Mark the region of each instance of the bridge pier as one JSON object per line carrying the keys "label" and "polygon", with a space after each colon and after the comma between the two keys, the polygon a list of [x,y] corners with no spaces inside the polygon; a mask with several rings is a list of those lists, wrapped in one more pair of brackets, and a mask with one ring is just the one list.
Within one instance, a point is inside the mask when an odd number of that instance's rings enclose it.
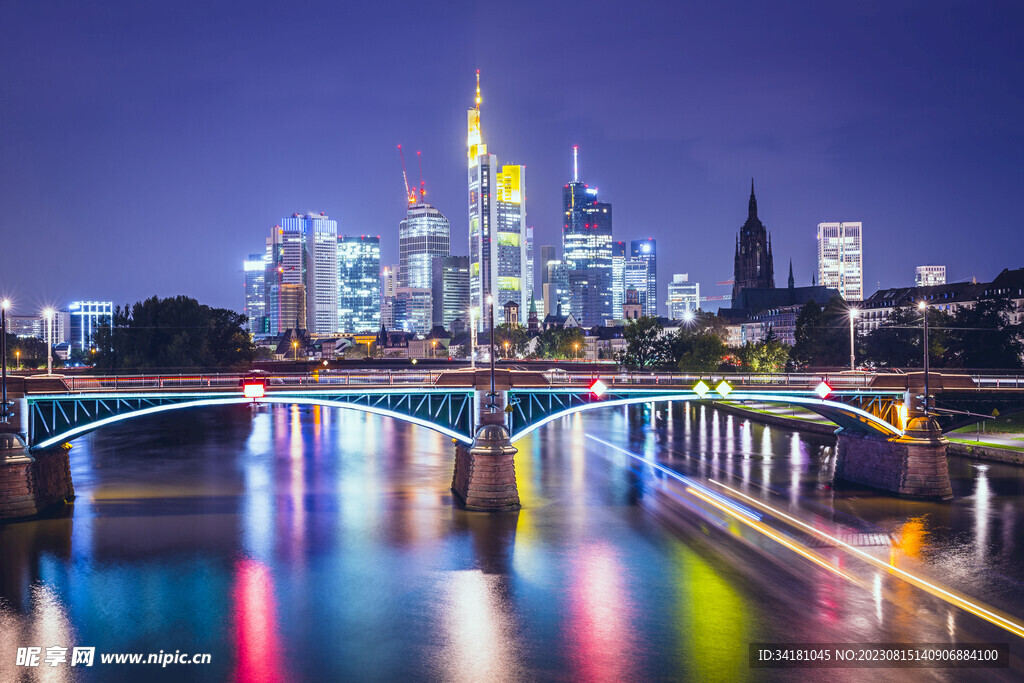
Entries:
{"label": "bridge pier", "polygon": [[0,521],[32,517],[43,513],[74,498],[74,491],[71,478],[68,453],[71,447],[67,444],[32,453],[26,445],[28,426],[25,398],[13,400],[13,419],[7,423],[0,423]]}
{"label": "bridge pier", "polygon": [[481,424],[477,428],[473,443],[468,447],[462,443],[456,443],[456,459],[451,490],[467,510],[481,511],[518,510],[521,506],[517,487],[514,460],[517,449],[511,444],[510,435],[504,424],[504,412],[479,412]]}
{"label": "bridge pier", "polygon": [[891,438],[851,432],[842,429],[837,432],[837,456],[834,479],[838,482],[847,481],[893,492],[905,497],[945,500],[953,498],[946,455],[948,440],[944,438],[937,422],[932,418],[920,416],[911,418],[903,436]]}

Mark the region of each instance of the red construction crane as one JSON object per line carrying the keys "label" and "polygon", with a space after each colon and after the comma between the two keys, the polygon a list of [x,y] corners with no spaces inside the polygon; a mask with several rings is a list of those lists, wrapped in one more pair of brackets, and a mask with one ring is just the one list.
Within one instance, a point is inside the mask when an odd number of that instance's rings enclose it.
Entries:
{"label": "red construction crane", "polygon": [[402,164],[403,178],[405,184],[406,198],[409,204],[412,205],[417,202],[415,190],[410,191],[407,176],[406,167],[404,159],[404,154],[402,150],[402,147],[399,143],[398,148]]}
{"label": "red construction crane", "polygon": [[422,171],[422,165],[421,152],[417,150],[417,157],[419,165],[420,185],[419,194],[420,192],[420,201],[425,203],[425,189]]}

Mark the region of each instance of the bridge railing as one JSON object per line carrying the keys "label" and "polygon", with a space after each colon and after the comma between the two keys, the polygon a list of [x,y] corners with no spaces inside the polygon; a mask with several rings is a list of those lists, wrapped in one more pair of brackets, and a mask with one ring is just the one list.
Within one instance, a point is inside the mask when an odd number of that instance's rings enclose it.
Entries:
{"label": "bridge railing", "polygon": [[277,388],[294,387],[391,385],[400,384],[429,385],[435,383],[440,373],[435,371],[381,371],[340,372],[322,371],[306,374],[222,373],[210,373],[163,375],[134,375],[78,376],[65,377],[65,383],[72,392],[115,391],[135,391],[169,389],[230,389],[239,388],[244,380],[254,378],[263,380],[270,386]]}
{"label": "bridge railing", "polygon": [[777,387],[812,388],[825,381],[833,388],[860,388],[870,386],[874,375],[863,373],[842,374],[838,373],[712,373],[688,373],[591,372],[574,372],[555,371],[546,373],[553,385],[573,385],[583,383],[591,383],[599,379],[607,385],[664,384],[691,386],[702,380],[711,387],[725,379],[730,385],[745,386],[755,386],[759,385]]}

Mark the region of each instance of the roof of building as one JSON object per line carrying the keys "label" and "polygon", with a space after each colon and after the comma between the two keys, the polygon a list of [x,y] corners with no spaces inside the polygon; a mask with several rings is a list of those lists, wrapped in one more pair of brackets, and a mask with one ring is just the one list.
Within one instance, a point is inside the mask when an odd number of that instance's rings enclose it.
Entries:
{"label": "roof of building", "polygon": [[812,301],[823,307],[833,298],[841,296],[838,290],[822,286],[807,286],[803,287],[769,288],[746,288],[739,290],[738,299],[732,302],[732,308],[719,310],[719,315],[730,320],[742,320],[767,309],[780,308],[785,306],[802,305]]}
{"label": "roof of building", "polygon": [[879,290],[863,301],[860,307],[864,309],[892,308],[908,306],[912,306],[921,301],[927,301],[931,303],[955,303],[975,300],[986,286],[967,282],[928,286],[893,288]]}

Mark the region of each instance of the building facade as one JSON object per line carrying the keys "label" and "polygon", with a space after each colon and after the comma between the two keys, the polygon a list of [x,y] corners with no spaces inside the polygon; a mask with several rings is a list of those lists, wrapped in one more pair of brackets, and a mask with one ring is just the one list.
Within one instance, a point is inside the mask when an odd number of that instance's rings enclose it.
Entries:
{"label": "building facade", "polygon": [[819,223],[817,227],[818,281],[820,285],[838,290],[846,301],[861,301],[863,297],[863,269],[862,226],[861,222],[834,222],[830,223]]}
{"label": "building facade", "polygon": [[247,317],[246,330],[253,335],[267,334],[266,302],[266,285],[267,265],[266,254],[251,254],[243,262],[244,313]]}
{"label": "building facade", "polygon": [[526,306],[528,275],[525,174],[525,166],[507,165],[499,168],[496,156],[488,153],[482,134],[480,115],[481,96],[478,71],[475,107],[468,110],[468,136],[467,141],[469,204],[468,209],[471,304],[478,314],[484,310],[488,296],[493,296],[496,307],[496,324],[500,324],[505,302],[515,301],[522,307]]}
{"label": "building facade", "polygon": [[414,334],[425,335],[429,333],[432,325],[432,301],[430,288],[397,287],[394,305],[395,328]]}
{"label": "building facade", "polygon": [[668,285],[668,299],[667,303],[668,311],[668,317],[673,320],[684,320],[696,314],[700,307],[700,287],[698,282],[690,282],[687,274],[673,274],[673,280]]}
{"label": "building facade", "polygon": [[752,179],[750,196],[748,204],[748,217],[737,235],[734,263],[734,281],[732,299],[734,307],[740,299],[739,292],[744,289],[771,289],[775,288],[773,265],[773,259],[770,235],[765,226],[758,217],[756,200]]}
{"label": "building facade", "polygon": [[638,240],[632,240],[630,244],[630,258],[646,261],[647,267],[647,279],[643,305],[643,315],[657,317],[657,285],[658,281],[657,274],[657,243],[653,238]]}
{"label": "building facade", "polygon": [[915,287],[942,285],[946,284],[946,266],[942,265],[926,265],[924,266],[917,266],[915,270]]}
{"label": "building facade", "polygon": [[270,321],[269,327],[271,334],[279,334],[294,326],[291,315],[283,315],[282,297],[286,296],[283,286],[288,285],[289,305],[294,305],[297,296],[294,285],[303,286],[304,312],[302,318],[307,322],[309,331],[316,334],[331,334],[337,331],[337,222],[324,214],[295,214],[285,218],[273,230],[268,275],[266,304]]}
{"label": "building facade", "polygon": [[338,286],[337,303],[338,330],[345,333],[376,332],[381,325],[381,301],[380,236],[339,236],[337,248],[337,278]]}
{"label": "building facade", "polygon": [[617,313],[612,309],[612,207],[610,203],[598,201],[598,190],[578,181],[578,149],[574,146],[574,180],[563,187],[563,261],[566,265],[570,292],[570,304],[573,315],[587,327],[603,325],[606,319],[616,317]]}
{"label": "building facade", "polygon": [[400,256],[399,287],[431,288],[432,278],[433,259],[450,255],[450,222],[439,210],[427,203],[422,202],[408,206],[406,218],[399,224],[399,248]]}
{"label": "building facade", "polygon": [[70,332],[67,340],[73,349],[85,351],[92,348],[93,335],[102,325],[112,330],[113,322],[113,302],[85,301],[74,301],[69,306],[68,311],[70,315]]}
{"label": "building facade", "polygon": [[441,325],[447,330],[452,331],[455,320],[461,321],[464,328],[469,326],[470,285],[470,265],[468,256],[446,256],[435,258],[432,269],[433,277],[432,288],[432,325]]}

